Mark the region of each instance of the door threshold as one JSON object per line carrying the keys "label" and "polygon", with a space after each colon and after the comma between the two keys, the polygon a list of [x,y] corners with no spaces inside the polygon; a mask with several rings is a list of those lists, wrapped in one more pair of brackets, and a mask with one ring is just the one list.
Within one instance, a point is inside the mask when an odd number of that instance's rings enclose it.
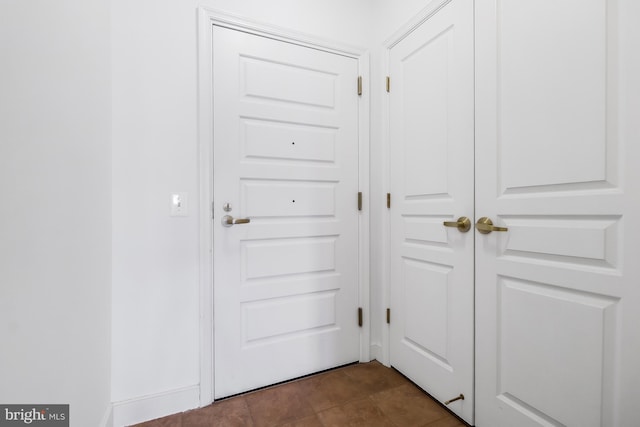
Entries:
{"label": "door threshold", "polygon": [[285,384],[292,383],[315,376],[324,374],[328,372],[334,371],[361,363],[362,362],[356,361],[323,370],[315,372],[298,377],[265,386],[253,389],[239,393],[228,396],[222,397],[215,400],[215,402],[219,402],[237,397],[280,386]]}

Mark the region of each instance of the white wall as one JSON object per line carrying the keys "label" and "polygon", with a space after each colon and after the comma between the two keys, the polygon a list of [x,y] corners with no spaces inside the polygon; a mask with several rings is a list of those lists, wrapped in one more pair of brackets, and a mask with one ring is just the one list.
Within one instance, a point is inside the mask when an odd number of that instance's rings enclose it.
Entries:
{"label": "white wall", "polygon": [[110,99],[109,11],[105,1],[93,0],[24,1],[5,0],[0,5],[0,314],[0,402],[27,404],[67,403],[71,405],[71,426],[100,426],[110,403],[110,285],[111,280]]}
{"label": "white wall", "polygon": [[[113,0],[112,5],[113,120],[113,374],[112,401],[119,403],[184,390],[199,383],[198,185],[197,128],[197,1],[157,0]],[[369,40],[371,11],[368,0],[350,0],[309,1],[291,0],[264,1],[208,0],[204,5],[262,22],[353,45],[366,46]],[[169,194],[180,191],[189,194],[189,216],[184,218],[169,217]]]}
{"label": "white wall", "polygon": [[[0,403],[71,403],[73,426],[98,426],[110,400],[121,403],[196,386],[199,382],[198,310],[197,141],[196,7],[202,4],[252,19],[344,43],[371,48],[371,146],[372,342],[382,344],[385,301],[381,292],[384,243],[379,236],[386,220],[382,115],[385,98],[382,42],[427,5],[430,0],[271,0],[114,0],[107,2],[96,0],[4,0],[0,8],[0,207]],[[190,194],[190,215],[185,218],[169,218],[169,194],[178,191]]]}
{"label": "white wall", "polygon": [[[8,0],[1,4],[0,29],[3,65],[0,69],[0,182],[2,193],[0,232],[0,334],[7,343],[0,353],[0,402],[69,402],[72,406],[74,425],[98,425],[109,401],[124,402],[195,386],[199,383],[198,307],[197,140],[196,11],[199,1],[144,0],[101,2],[97,0],[60,0],[56,2]],[[205,0],[207,6],[326,39],[372,49],[372,229],[380,229],[384,216],[384,184],[380,167],[384,163],[379,132],[383,72],[379,46],[386,37],[429,2],[413,0],[393,3],[389,0],[313,1]],[[384,307],[379,293],[381,246],[377,233],[373,233],[372,311],[374,340],[379,341]],[[169,194],[178,191],[190,194],[190,215],[185,218],[169,218]]]}

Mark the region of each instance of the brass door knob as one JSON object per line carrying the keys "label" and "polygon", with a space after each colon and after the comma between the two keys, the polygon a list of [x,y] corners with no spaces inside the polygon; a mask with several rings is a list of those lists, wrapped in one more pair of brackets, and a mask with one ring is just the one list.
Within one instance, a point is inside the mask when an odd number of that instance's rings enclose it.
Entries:
{"label": "brass door knob", "polygon": [[482,234],[488,234],[493,231],[504,232],[508,231],[507,227],[494,226],[492,220],[487,217],[481,217],[477,222],[475,226],[478,231]]}
{"label": "brass door knob", "polygon": [[471,227],[471,223],[470,219],[464,216],[460,217],[456,222],[451,221],[447,221],[443,222],[443,225],[447,227],[456,227],[459,231],[464,233],[465,232],[469,231]]}

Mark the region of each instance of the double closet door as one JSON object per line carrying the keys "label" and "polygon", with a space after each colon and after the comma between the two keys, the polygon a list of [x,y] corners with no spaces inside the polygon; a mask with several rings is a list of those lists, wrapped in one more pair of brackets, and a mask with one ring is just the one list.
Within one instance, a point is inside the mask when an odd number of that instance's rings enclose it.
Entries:
{"label": "double closet door", "polygon": [[640,66],[629,11],[639,8],[631,0],[547,1],[451,0],[390,49],[390,307],[390,363],[472,425],[483,426],[629,426],[637,422],[631,407],[638,397],[640,339],[634,331],[640,323],[640,273],[632,257],[640,252],[640,230],[633,220],[639,213],[637,126],[632,118],[637,112],[638,79],[632,71]]}

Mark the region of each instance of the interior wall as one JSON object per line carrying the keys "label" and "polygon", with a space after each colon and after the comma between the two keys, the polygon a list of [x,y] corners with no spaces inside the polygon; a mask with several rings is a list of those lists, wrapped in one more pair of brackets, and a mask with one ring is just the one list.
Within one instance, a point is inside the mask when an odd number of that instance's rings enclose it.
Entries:
{"label": "interior wall", "polygon": [[[369,47],[371,56],[371,116],[371,230],[382,230],[385,222],[386,165],[383,120],[385,98],[383,42],[431,1],[427,0],[327,0],[322,2],[306,0],[193,0],[189,2],[174,0],[57,0],[5,0],[0,3],[0,187],[2,198],[0,213],[0,403],[71,403],[73,426],[98,426],[109,403],[151,396],[199,383],[198,209],[197,110],[197,46],[196,9],[200,3],[252,19],[344,43]],[[382,292],[384,242],[378,231],[371,234],[372,342],[382,351],[385,299]],[[171,192],[186,192],[189,196],[189,216],[180,218],[169,217],[169,200]]]}
{"label": "interior wall", "polygon": [[98,426],[106,422],[110,400],[111,224],[110,82],[109,9],[107,3],[99,0],[31,0],[5,0],[0,3],[0,148],[0,326],[0,402],[4,404],[70,404],[71,426]]}
{"label": "interior wall", "polygon": [[[113,0],[112,6],[113,152],[113,328],[112,401],[121,402],[183,389],[199,384],[199,267],[197,117],[197,42],[196,10],[199,4],[264,23],[347,44],[366,47],[368,43],[372,10],[369,0],[336,0],[318,1],[283,0],[265,1],[209,0],[204,2],[167,0]],[[188,192],[188,217],[170,217],[171,192]]]}
{"label": "interior wall", "polygon": [[[101,2],[94,0],[61,0],[57,2],[8,0],[1,4],[0,28],[3,65],[0,69],[1,107],[0,184],[3,196],[0,248],[0,335],[15,346],[0,353],[0,400],[6,403],[40,401],[71,403],[76,425],[97,425],[110,400],[116,402],[151,396],[199,383],[197,139],[197,1],[145,0]],[[379,127],[381,112],[383,70],[379,46],[386,37],[429,2],[424,0],[395,2],[388,0],[270,1],[205,0],[207,6],[294,31],[371,49],[372,128],[371,133],[371,174],[372,230],[379,230],[384,219],[384,158]],[[379,292],[382,243],[376,232],[372,236],[372,337],[379,343],[384,307]],[[169,217],[169,198],[174,191],[189,194],[189,216],[180,218]]]}

